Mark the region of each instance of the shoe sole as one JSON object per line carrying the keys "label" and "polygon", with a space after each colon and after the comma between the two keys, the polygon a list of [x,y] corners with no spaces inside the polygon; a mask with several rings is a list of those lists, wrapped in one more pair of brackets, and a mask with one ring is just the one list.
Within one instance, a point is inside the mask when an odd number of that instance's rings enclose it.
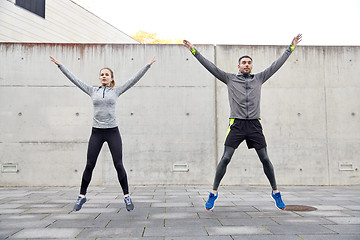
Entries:
{"label": "shoe sole", "polygon": [[276,208],[280,210],[285,210],[285,208],[280,208],[276,205],[276,201],[275,200],[272,196],[271,194],[270,196],[273,201]]}
{"label": "shoe sole", "polygon": [[206,208],[205,206],[205,209],[209,211],[214,209],[215,205],[214,203],[214,206],[211,208]]}
{"label": "shoe sole", "polygon": [[134,210],[134,206],[132,209],[127,209],[127,208],[125,209],[129,212]]}

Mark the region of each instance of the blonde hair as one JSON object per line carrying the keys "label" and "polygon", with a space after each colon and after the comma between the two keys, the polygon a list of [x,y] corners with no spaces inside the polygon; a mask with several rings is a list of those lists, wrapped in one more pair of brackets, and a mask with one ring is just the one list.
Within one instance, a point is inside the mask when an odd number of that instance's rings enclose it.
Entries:
{"label": "blonde hair", "polygon": [[115,85],[115,81],[113,80],[114,76],[113,72],[110,68],[106,67],[101,69],[100,70],[100,74],[102,70],[106,69],[110,71],[112,80],[111,79],[110,86],[112,88],[114,88]]}

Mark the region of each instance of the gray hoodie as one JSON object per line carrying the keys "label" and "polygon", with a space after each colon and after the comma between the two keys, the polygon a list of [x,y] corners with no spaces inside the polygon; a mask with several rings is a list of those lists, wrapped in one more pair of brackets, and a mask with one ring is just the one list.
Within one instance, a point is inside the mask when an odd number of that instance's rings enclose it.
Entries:
{"label": "gray hoodie", "polygon": [[273,62],[271,66],[259,73],[255,74],[244,74],[240,72],[237,74],[227,73],[218,68],[211,62],[205,58],[195,49],[191,51],[200,63],[211,73],[218,79],[227,85],[228,89],[228,95],[231,113],[230,114],[230,118],[247,119],[260,119],[260,101],[262,84],[266,82],[285,62],[293,51],[290,45],[286,50],[277,60]]}
{"label": "gray hoodie", "polygon": [[94,111],[93,123],[93,127],[98,128],[110,128],[117,127],[116,118],[116,112],[115,110],[117,98],[123,93],[136,84],[140,79],[147,71],[151,66],[148,64],[129,80],[121,86],[112,88],[107,86],[94,87],[86,84],[79,79],[73,74],[63,65],[59,65],[59,69],[63,72],[66,77],[83,91],[91,97],[93,101]]}

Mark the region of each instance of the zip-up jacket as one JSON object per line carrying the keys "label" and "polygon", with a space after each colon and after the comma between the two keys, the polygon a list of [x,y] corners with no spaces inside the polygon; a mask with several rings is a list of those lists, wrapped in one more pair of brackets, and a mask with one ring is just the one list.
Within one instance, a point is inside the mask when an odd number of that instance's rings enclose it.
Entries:
{"label": "zip-up jacket", "polygon": [[228,73],[223,71],[217,67],[211,62],[202,56],[196,49],[192,49],[191,51],[198,61],[212,74],[218,79],[227,85],[228,91],[228,95],[231,113],[230,114],[230,118],[247,119],[260,119],[260,106],[261,90],[262,84],[266,82],[285,62],[291,54],[293,47],[289,46],[286,50],[277,60],[273,62],[271,66],[259,73],[255,74],[244,74],[239,71],[239,74]]}
{"label": "zip-up jacket", "polygon": [[79,79],[64,66],[60,64],[58,67],[63,72],[66,77],[84,92],[92,98],[94,108],[93,127],[98,128],[110,128],[117,127],[116,116],[116,101],[119,96],[137,83],[140,79],[147,71],[150,67],[149,63],[135,75],[124,84],[122,86],[113,88],[106,86],[95,87],[87,85]]}

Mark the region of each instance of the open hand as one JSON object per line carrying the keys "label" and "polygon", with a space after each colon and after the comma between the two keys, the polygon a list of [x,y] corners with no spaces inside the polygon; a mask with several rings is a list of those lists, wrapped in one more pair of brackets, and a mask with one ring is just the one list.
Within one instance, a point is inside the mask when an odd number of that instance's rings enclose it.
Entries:
{"label": "open hand", "polygon": [[50,57],[51,61],[55,63],[56,65],[60,65],[60,64],[56,59],[51,56]]}
{"label": "open hand", "polygon": [[299,34],[295,37],[294,37],[291,44],[295,47],[296,47],[296,46],[300,41],[301,43],[302,38],[302,34]]}
{"label": "open hand", "polygon": [[155,61],[156,63],[155,55],[153,58],[149,63],[150,67]]}
{"label": "open hand", "polygon": [[194,45],[190,42],[186,40],[183,40],[183,45],[189,49],[190,50],[194,48]]}

